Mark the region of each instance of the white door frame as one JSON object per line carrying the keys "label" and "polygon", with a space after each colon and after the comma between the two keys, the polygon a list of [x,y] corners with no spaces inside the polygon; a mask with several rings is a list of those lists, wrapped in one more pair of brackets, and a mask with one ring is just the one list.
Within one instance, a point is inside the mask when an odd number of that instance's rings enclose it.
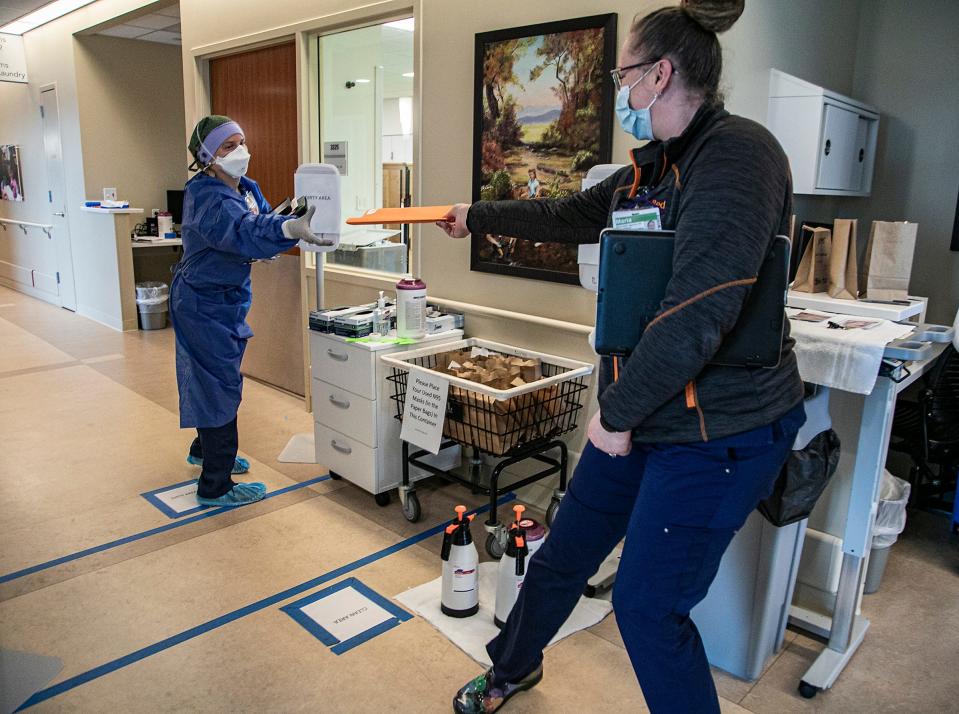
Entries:
{"label": "white door frame", "polygon": [[[60,305],[65,308],[75,312],[77,308],[77,303],[68,213],[68,203],[66,193],[66,180],[62,149],[62,138],[60,130],[60,112],[56,82],[40,85],[41,134],[43,139],[50,217],[49,221],[54,227],[52,231],[55,249]],[[56,125],[51,124],[53,119],[43,107],[52,105],[56,110]],[[60,186],[53,186],[58,175]],[[48,146],[48,141],[55,143]]]}

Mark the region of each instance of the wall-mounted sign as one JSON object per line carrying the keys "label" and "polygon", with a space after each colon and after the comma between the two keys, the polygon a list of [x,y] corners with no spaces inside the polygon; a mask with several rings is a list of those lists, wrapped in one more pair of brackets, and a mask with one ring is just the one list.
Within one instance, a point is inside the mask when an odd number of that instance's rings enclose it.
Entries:
{"label": "wall-mounted sign", "polygon": [[336,166],[341,176],[346,176],[348,173],[348,142],[344,141],[337,141],[333,142],[324,142],[323,149],[324,162]]}
{"label": "wall-mounted sign", "polygon": [[22,36],[0,33],[0,81],[23,83],[28,81],[25,55]]}

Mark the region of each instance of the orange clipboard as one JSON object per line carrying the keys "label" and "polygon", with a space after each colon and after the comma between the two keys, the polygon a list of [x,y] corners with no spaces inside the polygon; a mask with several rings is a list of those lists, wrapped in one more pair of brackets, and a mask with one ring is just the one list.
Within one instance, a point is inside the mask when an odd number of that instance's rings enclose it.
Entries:
{"label": "orange clipboard", "polygon": [[396,224],[433,223],[442,220],[454,206],[433,206],[398,208],[388,208],[372,209],[360,216],[348,218],[345,223],[354,225]]}

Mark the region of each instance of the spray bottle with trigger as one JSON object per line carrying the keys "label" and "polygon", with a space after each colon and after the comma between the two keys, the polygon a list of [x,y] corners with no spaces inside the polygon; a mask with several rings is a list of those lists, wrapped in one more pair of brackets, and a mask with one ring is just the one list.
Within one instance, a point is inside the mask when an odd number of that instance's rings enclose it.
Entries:
{"label": "spray bottle with trigger", "polygon": [[459,505],[455,507],[457,518],[445,528],[441,557],[443,562],[442,578],[441,611],[448,616],[462,618],[471,616],[477,613],[479,608],[478,554],[471,535],[470,526],[475,514],[464,517],[466,506]]}
{"label": "spray bottle with trigger", "polygon": [[494,622],[499,628],[503,627],[518,597],[524,581],[528,562],[529,550],[526,531],[522,519],[525,506],[515,505],[513,509],[515,513],[515,522],[509,527],[506,549],[498,567]]}

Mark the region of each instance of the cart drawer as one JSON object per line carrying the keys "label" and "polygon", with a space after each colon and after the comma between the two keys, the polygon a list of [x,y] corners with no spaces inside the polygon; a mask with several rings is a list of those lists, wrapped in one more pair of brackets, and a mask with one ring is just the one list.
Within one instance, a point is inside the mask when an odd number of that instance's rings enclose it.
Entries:
{"label": "cart drawer", "polygon": [[345,479],[371,493],[376,493],[376,477],[377,461],[380,455],[377,449],[372,448],[355,439],[319,423],[314,423],[314,430],[317,462],[325,466]]}
{"label": "cart drawer", "polygon": [[311,371],[314,378],[342,388],[368,399],[375,399],[375,364],[376,354],[360,346],[333,339],[317,333],[311,333]]}
{"label": "cart drawer", "polygon": [[378,403],[321,380],[314,379],[312,392],[315,421],[354,438],[371,447],[377,447],[376,411]]}

